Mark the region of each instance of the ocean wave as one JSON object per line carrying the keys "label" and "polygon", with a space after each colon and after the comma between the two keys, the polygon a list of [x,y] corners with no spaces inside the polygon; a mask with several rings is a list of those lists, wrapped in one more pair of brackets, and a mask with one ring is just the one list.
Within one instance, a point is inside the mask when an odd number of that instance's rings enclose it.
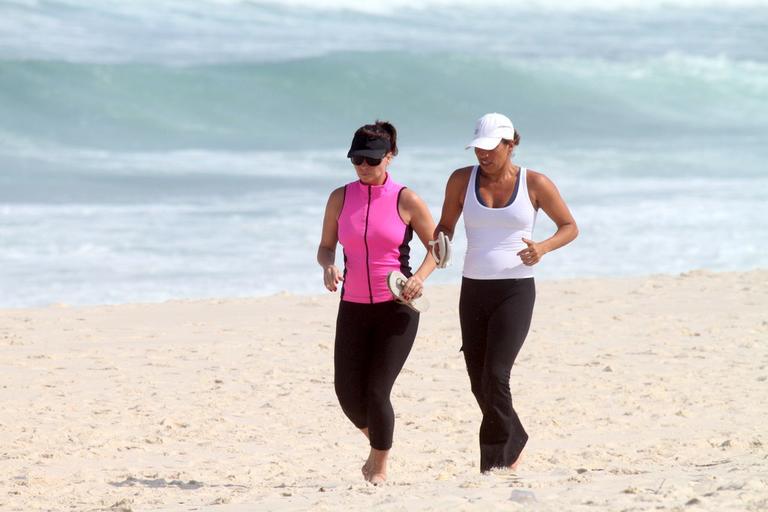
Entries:
{"label": "ocean wave", "polygon": [[183,67],[139,64],[91,64],[58,62],[0,61],[0,152],[11,153],[47,144],[98,149],[159,150],[203,148],[264,151],[317,150],[336,145],[356,127],[377,117],[393,119],[407,134],[418,137],[422,145],[442,145],[446,138],[464,137],[467,124],[486,111],[509,112],[522,129],[556,140],[602,137],[610,139],[708,135],[724,131],[747,135],[765,129],[768,117],[768,64],[717,57],[707,58],[674,54],[633,61],[612,61],[604,59],[520,59],[497,56],[479,58],[463,54],[416,54],[405,52],[344,52],[287,62],[191,66]]}
{"label": "ocean wave", "polygon": [[727,8],[732,9],[765,7],[764,0],[369,0],[362,2],[355,0],[198,0],[193,3],[183,0],[135,0],[131,2],[116,0],[102,0],[97,6],[87,0],[4,0],[7,6],[32,11],[55,12],[62,9],[78,9],[84,12],[102,11],[149,16],[152,10],[161,9],[183,13],[191,10],[210,13],[214,9],[241,6],[271,7],[293,9],[299,8],[317,11],[357,11],[371,13],[393,13],[404,10],[432,10],[470,7],[475,9],[494,8],[541,10],[560,10],[571,11],[587,9],[611,11],[629,9],[648,10],[678,8]]}
{"label": "ocean wave", "polygon": [[392,13],[404,9],[423,10],[461,8],[472,7],[476,9],[491,8],[574,11],[588,9],[614,11],[628,9],[650,10],[676,8],[734,8],[765,7],[764,1],[758,0],[371,0],[364,2],[352,0],[212,0],[225,4],[246,4],[277,5],[318,10],[350,10],[375,13]]}
{"label": "ocean wave", "polygon": [[721,54],[740,59],[765,60],[767,11],[765,2],[751,1],[637,0],[513,1],[425,0],[355,1],[351,0],[227,1],[116,1],[60,0],[56,1],[7,1],[0,3],[0,58],[97,63],[129,62],[186,65],[234,62],[262,62],[283,61],[346,51],[422,51],[488,53],[519,57],[556,57],[579,56],[628,57],[655,56],[673,51],[706,56]]}

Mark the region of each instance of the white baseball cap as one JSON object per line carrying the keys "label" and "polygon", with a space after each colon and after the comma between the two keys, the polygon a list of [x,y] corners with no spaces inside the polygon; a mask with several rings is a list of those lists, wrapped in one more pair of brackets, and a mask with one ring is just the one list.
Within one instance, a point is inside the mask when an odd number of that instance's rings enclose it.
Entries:
{"label": "white baseball cap", "polygon": [[514,127],[510,119],[504,115],[499,113],[487,113],[477,120],[476,126],[474,132],[474,139],[467,145],[465,149],[475,147],[486,150],[491,150],[496,148],[503,138],[509,140],[514,139],[515,131]]}

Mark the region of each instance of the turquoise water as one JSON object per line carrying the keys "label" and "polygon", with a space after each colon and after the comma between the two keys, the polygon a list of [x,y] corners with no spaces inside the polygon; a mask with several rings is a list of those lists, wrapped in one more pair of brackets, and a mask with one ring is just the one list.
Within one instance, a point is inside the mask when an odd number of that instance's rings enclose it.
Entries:
{"label": "turquoise water", "polygon": [[[401,153],[391,168],[395,178],[415,189],[438,216],[446,178],[454,168],[473,163],[472,154],[463,150],[476,118],[489,110],[509,113],[523,138],[516,161],[553,178],[578,220],[582,234],[572,246],[547,256],[536,271],[543,278],[682,272],[697,268],[736,270],[768,266],[768,176],[765,163],[768,158],[768,7],[760,2],[676,2],[568,3],[567,9],[555,3],[443,2],[346,2],[261,2],[256,1],[145,2],[5,1],[0,11],[0,306],[148,301],[187,297],[262,295],[275,292],[324,293],[314,259],[323,209],[329,190],[355,177],[344,155],[354,128],[376,118],[389,119],[399,128]],[[459,282],[460,263],[434,275],[434,282]],[[547,237],[553,226],[540,214],[536,237]],[[456,240],[459,255],[464,243],[461,233]]]}

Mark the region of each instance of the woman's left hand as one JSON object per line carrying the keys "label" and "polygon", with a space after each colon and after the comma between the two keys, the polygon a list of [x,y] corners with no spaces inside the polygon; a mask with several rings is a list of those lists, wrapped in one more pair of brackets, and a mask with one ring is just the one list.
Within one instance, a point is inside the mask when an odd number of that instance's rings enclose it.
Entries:
{"label": "woman's left hand", "polygon": [[401,292],[401,296],[403,300],[409,301],[414,298],[421,296],[424,286],[423,281],[419,276],[414,275],[408,278]]}
{"label": "woman's left hand", "polygon": [[528,239],[522,238],[522,240],[528,247],[518,252],[517,254],[525,265],[531,266],[539,262],[545,253],[539,244]]}

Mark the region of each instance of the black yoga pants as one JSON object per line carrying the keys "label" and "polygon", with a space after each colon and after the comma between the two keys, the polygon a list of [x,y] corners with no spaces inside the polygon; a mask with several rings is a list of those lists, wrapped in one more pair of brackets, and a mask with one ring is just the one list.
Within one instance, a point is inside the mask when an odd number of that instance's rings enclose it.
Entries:
{"label": "black yoga pants", "polygon": [[389,398],[395,380],[402,368],[412,347],[418,327],[419,314],[405,305],[392,301],[373,304],[360,304],[341,300],[338,312],[334,353],[334,383],[336,393],[343,411],[357,428],[368,428],[371,447],[378,450],[389,450],[392,445],[394,425],[394,412]]}
{"label": "black yoga pants", "polygon": [[513,407],[510,389],[510,371],[529,330],[535,298],[535,287],[533,278],[519,279],[478,280],[464,277],[462,281],[459,310],[462,335],[462,346],[472,391],[482,411],[482,421],[479,434],[480,448],[480,468],[483,473],[495,467],[507,467],[516,461],[529,438]]}

